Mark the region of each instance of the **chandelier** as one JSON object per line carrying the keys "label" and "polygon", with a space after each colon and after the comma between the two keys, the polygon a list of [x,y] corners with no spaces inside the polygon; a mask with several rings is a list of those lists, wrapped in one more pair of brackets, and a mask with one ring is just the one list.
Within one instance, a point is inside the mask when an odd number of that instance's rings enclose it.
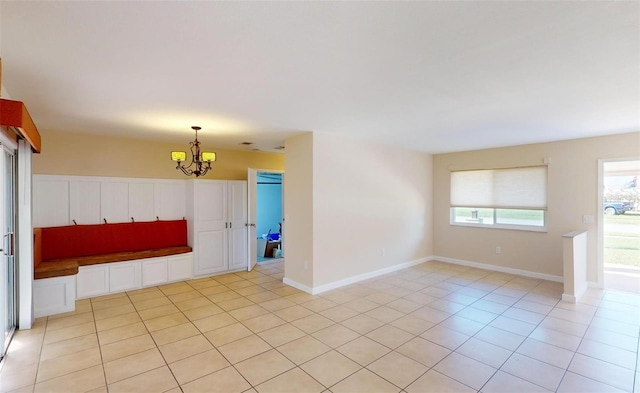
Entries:
{"label": "chandelier", "polygon": [[[186,160],[186,152],[182,151],[171,151],[171,159],[177,162],[176,168],[182,171],[185,175],[189,176],[193,174],[197,177],[205,175],[211,168],[211,163],[216,161],[216,152],[200,152],[200,143],[197,138],[197,134],[201,127],[197,126],[190,127],[195,131],[195,141],[190,142],[191,160],[190,164],[186,166],[183,164]],[[193,169],[190,168],[195,165]]]}

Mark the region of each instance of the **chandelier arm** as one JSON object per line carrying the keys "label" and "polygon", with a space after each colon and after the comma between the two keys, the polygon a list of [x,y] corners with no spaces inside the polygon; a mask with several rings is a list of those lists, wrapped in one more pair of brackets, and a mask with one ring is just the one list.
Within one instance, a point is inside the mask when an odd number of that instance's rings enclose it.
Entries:
{"label": "chandelier arm", "polygon": [[196,157],[194,154],[194,150],[195,142],[190,142],[191,161],[190,164],[185,168],[189,168],[195,163],[196,163],[197,158]]}
{"label": "chandelier arm", "polygon": [[176,169],[180,169],[185,175],[189,176],[193,174],[193,170],[189,170],[179,163],[178,162],[178,167],[177,165]]}

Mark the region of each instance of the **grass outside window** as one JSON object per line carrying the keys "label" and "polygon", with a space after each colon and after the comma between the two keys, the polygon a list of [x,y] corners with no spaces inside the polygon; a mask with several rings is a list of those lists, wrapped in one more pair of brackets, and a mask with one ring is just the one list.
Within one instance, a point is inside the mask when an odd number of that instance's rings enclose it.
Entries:
{"label": "grass outside window", "polygon": [[545,231],[545,212],[541,210],[507,209],[481,208],[459,207],[451,208],[451,217],[450,224],[455,225],[494,228],[524,230]]}
{"label": "grass outside window", "polygon": [[604,215],[604,264],[627,266],[640,268],[640,212],[628,212],[623,215]]}

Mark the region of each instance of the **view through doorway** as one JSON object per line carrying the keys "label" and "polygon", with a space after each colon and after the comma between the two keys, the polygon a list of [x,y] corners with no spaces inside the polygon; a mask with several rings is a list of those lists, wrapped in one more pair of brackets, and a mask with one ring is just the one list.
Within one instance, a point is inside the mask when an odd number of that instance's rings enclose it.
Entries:
{"label": "view through doorway", "polygon": [[603,184],[604,188],[602,212],[603,216],[603,246],[604,282],[605,288],[629,292],[640,293],[640,187],[638,187],[638,178],[640,174],[640,160],[605,162],[603,168]]}
{"label": "view through doorway", "polygon": [[257,209],[256,230],[258,238],[257,241],[257,263],[264,262],[282,258],[283,254],[282,245],[282,219],[283,215],[282,210],[283,206],[282,201],[283,190],[282,183],[282,173],[266,172],[258,172],[257,177]]}

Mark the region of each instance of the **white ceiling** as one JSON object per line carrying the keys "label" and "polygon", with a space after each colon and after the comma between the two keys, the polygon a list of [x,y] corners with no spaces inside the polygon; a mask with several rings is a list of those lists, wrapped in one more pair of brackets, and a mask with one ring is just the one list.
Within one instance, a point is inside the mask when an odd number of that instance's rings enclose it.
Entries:
{"label": "white ceiling", "polygon": [[306,131],[346,134],[433,153],[476,149],[636,131],[640,129],[640,2],[480,2],[456,1],[412,2],[264,2],[126,1],[120,2],[0,1],[0,47],[4,71],[3,83],[11,98],[24,101],[41,132],[62,131],[108,134],[186,143],[193,135],[190,125],[203,126],[199,136],[205,147],[247,149],[237,143],[251,141],[263,151],[282,145],[287,136]]}

